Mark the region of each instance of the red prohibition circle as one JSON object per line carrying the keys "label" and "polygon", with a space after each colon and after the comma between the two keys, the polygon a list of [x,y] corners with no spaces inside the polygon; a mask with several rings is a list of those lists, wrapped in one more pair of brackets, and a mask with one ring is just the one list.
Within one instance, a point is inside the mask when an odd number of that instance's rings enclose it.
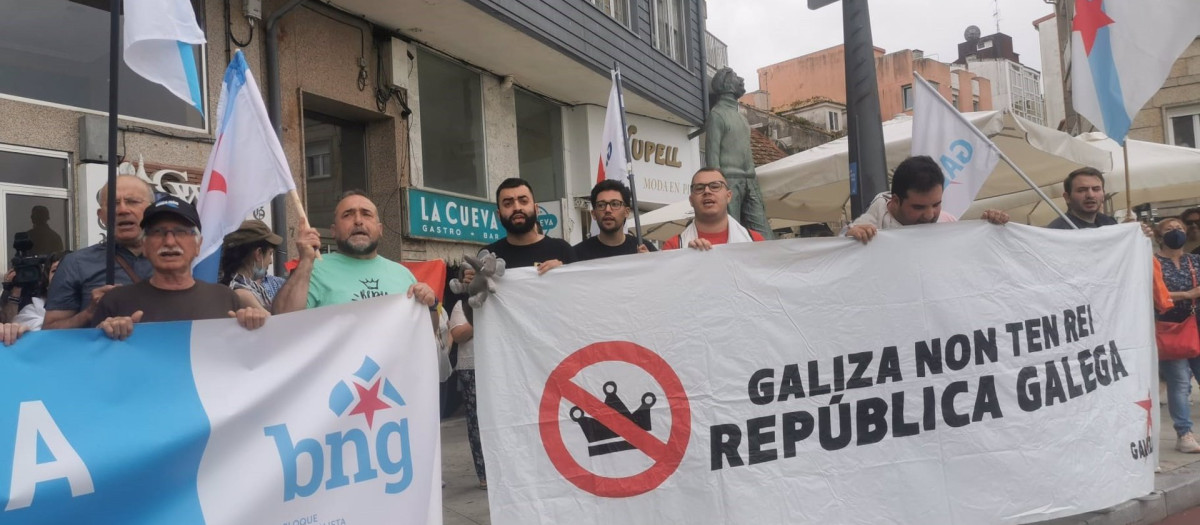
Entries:
{"label": "red prohibition circle", "polygon": [[[549,459],[562,476],[580,489],[601,497],[621,498],[642,494],[656,488],[675,472],[682,460],[690,438],[690,406],[681,382],[668,363],[649,349],[630,342],[611,341],[591,344],[568,356],[549,375],[542,397],[539,413],[539,431]],[[611,361],[628,363],[640,368],[652,376],[666,394],[671,414],[671,430],[665,443],[609,408],[599,399],[570,381],[582,370],[594,364]],[[574,403],[653,460],[654,464],[642,472],[626,477],[608,477],[592,473],[578,463],[565,447],[560,426],[559,407],[564,400]]]}

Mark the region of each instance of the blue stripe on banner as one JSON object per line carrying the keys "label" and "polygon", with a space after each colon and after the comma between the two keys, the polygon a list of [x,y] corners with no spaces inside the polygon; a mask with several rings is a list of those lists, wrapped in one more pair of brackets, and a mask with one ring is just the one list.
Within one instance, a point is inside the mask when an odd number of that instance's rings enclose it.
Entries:
{"label": "blue stripe on banner", "polygon": [[1131,123],[1124,101],[1119,74],[1114,59],[1111,43],[1110,27],[1102,27],[1097,33],[1088,61],[1092,74],[1098,102],[1103,116],[1105,133],[1119,144],[1123,144]]}
{"label": "blue stripe on banner", "polygon": [[225,106],[219,121],[218,137],[224,134],[225,129],[231,122],[230,115],[236,105],[235,101],[239,95],[241,88],[245,85],[248,68],[241,50],[237,50],[232,58],[223,78],[223,91],[222,96]]}
{"label": "blue stripe on banner", "polygon": [[193,105],[201,114],[204,114],[199,76],[199,72],[195,58],[193,47],[189,44],[178,40],[177,44],[180,52],[182,63]]}
{"label": "blue stripe on banner", "polygon": [[193,267],[193,277],[197,280],[213,283],[217,282],[219,270],[219,264],[223,249],[222,247],[218,246],[217,251],[211,255],[202,260]]}
{"label": "blue stripe on banner", "polygon": [[0,348],[0,522],[7,524],[80,523],[145,523],[204,524],[197,488],[198,469],[210,432],[210,425],[196,389],[191,367],[189,322],[138,325],[127,342],[114,342],[97,329],[49,331],[26,334],[12,348]]}

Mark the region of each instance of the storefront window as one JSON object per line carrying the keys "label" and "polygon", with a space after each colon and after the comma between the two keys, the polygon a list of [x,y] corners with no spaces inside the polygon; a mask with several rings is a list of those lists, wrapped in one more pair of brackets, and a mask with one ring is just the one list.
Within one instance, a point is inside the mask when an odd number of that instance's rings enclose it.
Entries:
{"label": "storefront window", "polygon": [[338,199],[343,192],[354,189],[367,191],[365,128],[362,124],[350,122],[306,110],[304,118],[306,198],[310,225],[319,228],[326,228],[333,223],[335,209]]}
{"label": "storefront window", "polygon": [[[108,112],[109,37],[109,2],[92,0],[0,0],[0,61],[0,95],[22,98],[98,112]],[[131,70],[122,62],[119,81],[119,108],[122,116],[194,128],[204,128],[204,116],[161,86],[145,79]],[[203,47],[196,47],[196,62],[203,73],[205,67]],[[191,0],[198,14],[204,13],[202,0]]]}
{"label": "storefront window", "polygon": [[519,173],[520,177],[529,181],[535,190],[536,197],[541,201],[559,199],[564,196],[562,175],[562,125],[561,110],[559,106],[530,93],[518,90],[516,94],[517,137],[518,141]]}
{"label": "storefront window", "polygon": [[70,225],[71,216],[67,191],[68,161],[66,154],[21,148],[0,146],[0,203],[5,221],[1,226],[4,243],[0,248],[0,256],[7,264],[16,253],[13,247],[14,241],[18,233],[24,232],[33,243],[26,255],[47,255],[73,247]]}
{"label": "storefront window", "polygon": [[478,73],[451,63],[428,52],[421,52],[418,57],[421,142],[424,186],[477,197],[487,197],[486,173],[481,81]]}

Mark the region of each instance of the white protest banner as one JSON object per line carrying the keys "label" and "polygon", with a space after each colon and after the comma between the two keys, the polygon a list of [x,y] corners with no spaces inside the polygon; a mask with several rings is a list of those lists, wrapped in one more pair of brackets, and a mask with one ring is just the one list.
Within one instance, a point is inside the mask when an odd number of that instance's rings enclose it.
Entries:
{"label": "white protest banner", "polygon": [[628,256],[568,265],[539,277],[531,270],[510,270],[476,316],[480,420],[489,477],[491,518],[493,524],[830,523],[1025,523],[1104,508],[1153,491],[1155,395],[1150,243],[1133,224],[1069,232],[969,221],[883,231],[867,247],[848,239],[800,239]]}
{"label": "white protest banner", "polygon": [[337,525],[396,522],[425,525],[442,523],[436,353],[427,308],[402,295],[272,317],[259,330],[246,331],[231,320],[137,324],[128,341],[111,341],[97,329],[32,332],[0,353],[0,520],[6,524],[76,523]]}

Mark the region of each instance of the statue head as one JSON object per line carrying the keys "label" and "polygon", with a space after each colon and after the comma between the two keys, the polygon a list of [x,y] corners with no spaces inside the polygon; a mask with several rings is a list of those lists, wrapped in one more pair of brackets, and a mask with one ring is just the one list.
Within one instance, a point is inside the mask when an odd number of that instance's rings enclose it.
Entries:
{"label": "statue head", "polygon": [[736,74],[731,68],[725,67],[717,71],[714,75],[711,82],[711,92],[716,95],[732,94],[735,98],[739,98],[746,93],[744,79]]}

